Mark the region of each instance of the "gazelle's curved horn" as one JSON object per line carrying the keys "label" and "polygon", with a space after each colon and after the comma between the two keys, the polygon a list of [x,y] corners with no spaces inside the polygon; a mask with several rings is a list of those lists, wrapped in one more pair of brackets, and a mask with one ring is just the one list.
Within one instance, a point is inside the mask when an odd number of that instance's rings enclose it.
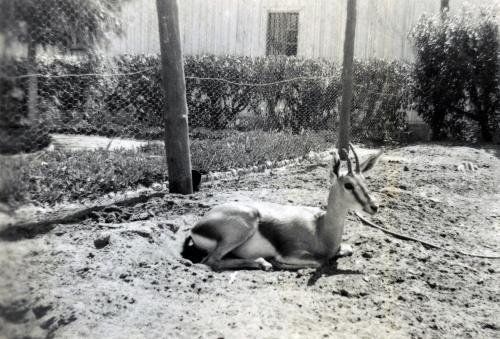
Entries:
{"label": "gazelle's curved horn", "polygon": [[358,175],[361,171],[360,168],[360,164],[358,156],[355,151],[353,146],[350,142],[349,145],[354,155],[355,161],[355,170]]}
{"label": "gazelle's curved horn", "polygon": [[348,151],[345,149],[340,150],[343,152],[343,157],[345,157],[347,162],[348,170],[348,174],[351,175],[353,174],[352,169],[352,165],[351,160],[350,160]]}

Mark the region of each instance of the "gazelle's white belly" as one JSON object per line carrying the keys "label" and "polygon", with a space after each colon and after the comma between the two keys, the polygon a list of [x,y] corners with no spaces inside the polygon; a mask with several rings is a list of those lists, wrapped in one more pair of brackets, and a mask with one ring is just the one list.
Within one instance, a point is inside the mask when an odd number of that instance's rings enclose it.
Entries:
{"label": "gazelle's white belly", "polygon": [[[277,256],[277,252],[273,245],[263,236],[257,231],[251,238],[231,252],[238,257],[242,258],[253,259],[264,257],[264,258]],[[195,245],[199,248],[204,250],[208,252],[212,251],[217,245],[217,241],[197,234],[192,234],[192,239]]]}
{"label": "gazelle's white belly", "polygon": [[232,251],[235,255],[241,258],[253,259],[260,258],[274,257],[278,254],[274,246],[258,231],[249,239],[249,240],[238,247]]}

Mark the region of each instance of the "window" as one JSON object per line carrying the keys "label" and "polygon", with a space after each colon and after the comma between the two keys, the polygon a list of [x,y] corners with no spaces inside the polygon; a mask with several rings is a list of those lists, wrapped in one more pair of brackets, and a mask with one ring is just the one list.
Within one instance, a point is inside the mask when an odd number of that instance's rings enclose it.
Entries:
{"label": "window", "polygon": [[297,55],[298,33],[298,21],[299,13],[288,13],[269,13],[268,20],[267,43],[266,55],[282,55],[293,56]]}

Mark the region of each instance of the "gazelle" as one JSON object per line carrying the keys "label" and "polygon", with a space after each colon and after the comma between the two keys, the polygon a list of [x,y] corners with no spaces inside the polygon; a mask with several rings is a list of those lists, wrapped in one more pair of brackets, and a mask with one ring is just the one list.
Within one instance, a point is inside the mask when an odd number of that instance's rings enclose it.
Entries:
{"label": "gazelle", "polygon": [[318,208],[302,206],[294,206],[260,202],[247,202],[223,204],[212,209],[192,228],[191,233],[185,240],[182,255],[189,260],[201,251],[206,256],[201,262],[215,270],[234,269],[297,269],[307,267],[319,267],[333,258],[349,255],[353,252],[349,245],[341,244],[346,214],[350,210],[363,210],[371,215],[378,211],[378,207],[366,185],[363,174],[373,168],[383,152],[381,151],[370,157],[361,164],[351,144],[355,160],[355,167],[354,171],[347,150],[343,150],[347,159],[348,174],[344,175],[339,174],[341,160],[335,152],[330,170],[331,184],[326,212]]}

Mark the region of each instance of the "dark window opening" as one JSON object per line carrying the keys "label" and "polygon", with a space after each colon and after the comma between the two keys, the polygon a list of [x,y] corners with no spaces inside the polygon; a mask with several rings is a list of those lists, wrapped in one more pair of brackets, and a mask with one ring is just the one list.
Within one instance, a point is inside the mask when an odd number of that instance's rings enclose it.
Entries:
{"label": "dark window opening", "polygon": [[299,13],[269,13],[268,20],[267,42],[266,55],[280,55],[293,56],[297,55],[298,33],[298,21]]}

